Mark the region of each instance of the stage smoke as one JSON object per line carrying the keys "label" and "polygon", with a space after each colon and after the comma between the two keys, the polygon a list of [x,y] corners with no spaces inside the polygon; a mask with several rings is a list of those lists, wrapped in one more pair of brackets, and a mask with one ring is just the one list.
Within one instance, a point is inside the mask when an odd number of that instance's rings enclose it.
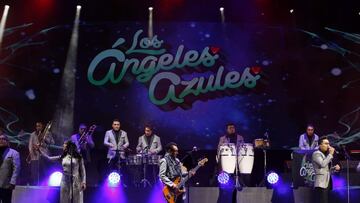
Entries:
{"label": "stage smoke", "polygon": [[58,103],[57,104],[55,114],[53,120],[54,123],[52,131],[54,135],[55,134],[59,141],[64,141],[66,137],[72,133],[73,127],[74,106],[75,94],[75,82],[76,66],[77,58],[78,38],[78,34],[80,14],[81,6],[76,6],[76,14],[73,28],[69,46],[65,65],[62,77]]}

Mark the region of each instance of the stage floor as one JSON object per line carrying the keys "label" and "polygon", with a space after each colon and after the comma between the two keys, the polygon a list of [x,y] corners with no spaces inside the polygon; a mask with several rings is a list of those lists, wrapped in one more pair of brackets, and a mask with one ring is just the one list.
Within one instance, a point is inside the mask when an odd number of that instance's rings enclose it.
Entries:
{"label": "stage floor", "polygon": [[[236,202],[255,203],[311,203],[313,193],[312,192],[311,188],[303,188],[293,189],[286,187],[281,187],[277,189],[268,189],[264,187],[255,187],[243,188],[243,190],[233,193],[233,189],[220,189],[216,187],[190,187],[188,190],[188,196],[185,202],[198,203],[223,203],[232,202],[232,199],[236,193]],[[127,188],[119,187],[115,188],[101,187],[90,187],[85,191],[84,202],[87,203],[97,203],[101,202],[106,203],[127,203],[159,203],[164,202],[161,191],[161,186],[158,185],[151,188]],[[59,187],[44,187],[22,186],[17,186],[13,194],[13,203],[57,203],[59,200]],[[347,192],[344,188],[333,191],[331,202],[333,203],[346,202]],[[360,189],[351,188],[350,192],[351,202],[357,202],[360,197]]]}

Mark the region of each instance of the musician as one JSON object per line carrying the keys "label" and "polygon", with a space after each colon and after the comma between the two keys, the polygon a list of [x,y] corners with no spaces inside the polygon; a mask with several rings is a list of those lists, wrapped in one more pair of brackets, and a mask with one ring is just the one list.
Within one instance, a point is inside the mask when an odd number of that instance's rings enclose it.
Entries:
{"label": "musician", "polygon": [[[176,143],[171,142],[166,145],[166,153],[164,157],[160,161],[160,165],[159,176],[163,184],[168,186],[174,189],[174,190],[178,190],[177,185],[173,182],[176,178],[181,177],[185,175],[187,175],[186,170],[185,168],[177,157],[178,155],[178,147]],[[179,196],[176,200],[177,203],[183,202],[183,197]],[[190,176],[192,176],[196,173],[194,171],[190,170]],[[185,190],[181,188],[180,188],[180,190]]]}
{"label": "musician", "polygon": [[[69,140],[63,144],[63,151],[62,155],[54,156],[49,156],[40,149],[40,154],[47,159],[53,161],[60,161],[63,169],[63,176],[61,180],[60,189],[60,203],[83,203],[83,192],[86,188],[86,172],[85,168],[84,161],[80,154],[77,150],[77,146]],[[73,198],[73,201],[70,199]]]}
{"label": "musician", "polygon": [[161,152],[162,148],[160,137],[155,134],[153,134],[153,130],[152,126],[148,125],[146,125],[144,129],[144,134],[138,138],[138,144],[135,150],[139,153],[141,153],[145,152],[149,154],[159,154],[157,153]]}
{"label": "musician", "polygon": [[[31,175],[31,179],[30,184],[35,185],[39,185],[39,182],[41,178],[39,174],[43,174],[41,176],[45,176],[45,168],[47,168],[47,161],[41,158],[38,150],[39,148],[45,153],[49,156],[49,145],[51,145],[55,143],[51,133],[49,131],[46,135],[42,135],[43,132],[45,127],[43,123],[39,121],[35,123],[35,131],[31,133],[28,146],[30,159]],[[41,136],[45,136],[41,144],[40,142]]]}
{"label": "musician", "polygon": [[106,132],[104,139],[104,145],[108,147],[109,148],[108,152],[107,157],[109,160],[113,159],[116,155],[116,150],[120,150],[120,157],[121,159],[125,159],[125,149],[127,149],[129,145],[129,141],[126,132],[120,129],[121,125],[119,120],[118,119],[114,119],[112,123],[112,129],[107,131]]}
{"label": "musician", "polygon": [[[144,134],[138,138],[138,144],[136,148],[137,153],[145,154],[150,155],[154,155],[154,156],[161,152],[162,148],[160,137],[153,133],[153,127],[148,124],[144,126]],[[153,164],[147,166],[147,173],[143,175],[143,166],[135,167],[134,170],[133,179],[134,177],[134,182],[140,182],[143,177],[145,176],[150,182],[154,183],[158,180],[157,175],[159,171],[159,169],[158,165],[153,165]],[[151,158],[153,157],[149,157],[147,158]]]}
{"label": "musician", "polygon": [[[85,135],[86,132],[87,134],[87,126],[84,124],[80,124],[79,126],[78,133],[71,136],[70,140],[76,145],[77,149],[77,151],[81,154],[83,158],[85,163],[90,163],[91,161],[90,150],[94,148],[95,146],[92,136],[93,135]],[[80,139],[82,135],[86,136],[86,137],[82,139],[85,139],[85,143],[81,145],[80,143]]]}
{"label": "musician", "polygon": [[218,156],[219,154],[219,149],[221,145],[227,144],[231,143],[236,144],[237,147],[244,143],[244,139],[241,135],[236,133],[236,131],[235,124],[231,123],[227,123],[229,124],[226,124],[226,134],[220,137],[218,145]]}
{"label": "musician", "polygon": [[20,158],[19,153],[15,150],[10,148],[9,141],[8,137],[4,134],[0,134],[0,202],[6,203],[10,203],[12,199],[12,191],[14,190],[16,183],[17,178],[20,172]]}
{"label": "musician", "polygon": [[312,124],[308,124],[306,130],[306,131],[304,134],[300,135],[299,142],[299,148],[302,150],[309,150],[318,149],[318,143],[319,137],[314,132],[314,127]]}
{"label": "musician", "polygon": [[337,173],[340,169],[340,167],[337,163],[334,167],[330,167],[332,162],[335,149],[329,145],[331,144],[325,135],[318,140],[319,149],[312,154],[312,159],[313,165],[315,172],[315,184],[314,182],[315,194],[317,200],[316,202],[324,203],[328,203],[329,193],[332,189],[332,184],[331,171],[336,171]]}

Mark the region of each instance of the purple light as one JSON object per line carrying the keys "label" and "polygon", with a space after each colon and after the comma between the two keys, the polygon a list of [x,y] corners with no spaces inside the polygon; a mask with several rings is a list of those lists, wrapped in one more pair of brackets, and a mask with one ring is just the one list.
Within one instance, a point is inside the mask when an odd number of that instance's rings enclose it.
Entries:
{"label": "purple light", "polygon": [[277,183],[279,181],[279,177],[277,173],[273,172],[270,172],[267,176],[267,182],[273,185]]}
{"label": "purple light", "polygon": [[230,179],[228,174],[225,172],[221,172],[218,176],[217,178],[218,182],[222,185],[224,185],[228,184],[229,180]]}
{"label": "purple light", "polygon": [[50,175],[48,183],[49,186],[60,186],[61,181],[62,177],[63,174],[61,172],[57,171],[55,172],[54,172]]}
{"label": "purple light", "polygon": [[120,177],[119,173],[115,172],[111,172],[108,177],[108,180],[109,186],[114,186],[112,187],[117,186],[118,186],[118,185],[120,181]]}

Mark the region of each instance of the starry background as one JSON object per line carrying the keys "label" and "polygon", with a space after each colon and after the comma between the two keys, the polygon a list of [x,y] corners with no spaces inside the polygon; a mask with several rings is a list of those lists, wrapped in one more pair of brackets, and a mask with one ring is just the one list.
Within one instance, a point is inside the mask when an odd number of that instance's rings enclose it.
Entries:
{"label": "starry background", "polygon": [[[344,33],[338,33],[325,28],[317,33],[291,27],[233,23],[226,24],[199,22],[155,23],[154,32],[163,41],[166,51],[174,54],[178,46],[183,44],[186,51],[191,49],[200,51],[207,46],[215,46],[220,48],[220,62],[227,71],[235,70],[241,73],[245,67],[261,66],[261,78],[254,90],[247,91],[242,86],[238,92],[225,92],[215,97],[209,96],[196,99],[187,109],[179,107],[169,110],[165,110],[151,103],[148,97],[148,88],[146,84],[141,84],[130,74],[123,83],[109,84],[99,87],[91,85],[87,79],[87,70],[91,61],[98,53],[109,48],[120,36],[126,39],[125,45],[119,48],[124,51],[129,47],[133,34],[139,29],[147,30],[147,23],[135,22],[109,23],[91,23],[83,22],[80,27],[77,66],[73,71],[76,75],[75,122],[74,131],[79,123],[98,124],[95,134],[95,141],[101,144],[105,130],[111,129],[112,118],[120,118],[123,129],[128,132],[131,147],[136,147],[137,138],[142,134],[144,123],[151,123],[155,128],[155,133],[162,137],[163,144],[175,140],[183,149],[190,149],[195,145],[201,149],[215,149],[219,138],[225,131],[225,124],[229,122],[235,123],[238,132],[244,136],[247,143],[257,138],[262,138],[265,132],[269,133],[273,147],[289,148],[296,146],[299,135],[303,132],[307,123],[314,123],[317,135],[325,135],[335,131],[345,137],[357,132],[359,123],[357,119],[359,98],[358,90],[358,71],[360,59],[356,54],[360,48],[354,39],[350,40],[344,37]],[[0,83],[1,121],[7,132],[15,136],[21,129],[30,130],[36,120],[50,120],[54,114],[59,94],[61,76],[65,62],[71,31],[71,25],[59,25],[44,29],[38,29],[31,25],[24,24],[21,28],[8,28],[6,46],[10,48],[1,53],[2,63]],[[193,72],[189,69],[185,72],[177,72],[182,78],[187,80],[200,75],[216,74],[218,64],[204,72]],[[339,123],[340,119],[352,127],[350,131],[342,134],[347,129]]]}

